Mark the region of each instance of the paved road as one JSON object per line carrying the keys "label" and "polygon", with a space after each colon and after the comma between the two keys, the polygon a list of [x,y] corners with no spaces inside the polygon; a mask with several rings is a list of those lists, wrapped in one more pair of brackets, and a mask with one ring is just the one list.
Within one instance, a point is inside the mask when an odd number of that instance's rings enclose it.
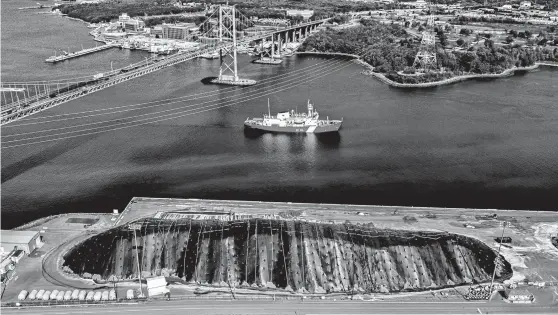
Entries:
{"label": "paved road", "polygon": [[184,300],[180,301],[158,301],[147,304],[93,306],[89,307],[71,307],[16,309],[3,309],[1,314],[54,315],[91,314],[162,314],[166,315],[207,314],[279,314],[283,315],[356,314],[449,314],[455,315],[462,314],[558,314],[558,306],[517,305],[501,304],[489,304],[485,302],[373,302],[351,301],[312,301],[306,302],[278,301],[274,302],[266,301],[223,301],[207,300],[201,301]]}

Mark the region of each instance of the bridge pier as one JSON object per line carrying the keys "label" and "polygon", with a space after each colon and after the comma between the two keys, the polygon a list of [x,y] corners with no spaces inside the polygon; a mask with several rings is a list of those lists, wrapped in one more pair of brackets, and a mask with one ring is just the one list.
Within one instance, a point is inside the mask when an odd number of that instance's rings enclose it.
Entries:
{"label": "bridge pier", "polygon": [[225,53],[221,59],[221,64],[218,78],[211,80],[212,83],[218,84],[231,85],[246,86],[253,85],[257,83],[255,80],[247,79],[241,79],[238,77],[237,58],[237,47],[236,16],[236,9],[234,6],[224,5],[219,6],[219,43],[223,45],[224,39],[232,40],[232,48],[221,48]]}
{"label": "bridge pier", "polygon": [[[275,36],[273,33],[271,36],[271,51],[269,54],[268,52],[264,45],[262,40],[261,53],[260,59],[254,60],[254,63],[263,64],[269,64],[274,65],[279,64],[283,61],[281,59],[277,59],[275,53],[275,46],[276,44],[275,40]],[[280,34],[277,35],[280,37]],[[280,38],[279,41],[280,43]],[[279,49],[280,51],[280,46]]]}

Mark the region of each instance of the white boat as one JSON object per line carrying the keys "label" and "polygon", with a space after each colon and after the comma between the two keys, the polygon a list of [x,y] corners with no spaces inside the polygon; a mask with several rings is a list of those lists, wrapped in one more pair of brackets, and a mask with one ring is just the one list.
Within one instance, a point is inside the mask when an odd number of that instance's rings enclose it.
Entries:
{"label": "white boat", "polygon": [[209,59],[216,59],[220,57],[219,53],[216,51],[212,52],[214,53],[206,53],[201,55],[202,58]]}

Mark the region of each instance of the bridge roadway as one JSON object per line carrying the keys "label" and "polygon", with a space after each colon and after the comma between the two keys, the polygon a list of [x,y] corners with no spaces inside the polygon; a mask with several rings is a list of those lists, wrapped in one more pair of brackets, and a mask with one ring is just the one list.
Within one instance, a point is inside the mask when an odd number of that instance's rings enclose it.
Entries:
{"label": "bridge roadway", "polygon": [[[61,104],[84,96],[123,82],[145,75],[164,68],[190,60],[199,57],[203,54],[209,53],[219,49],[231,48],[232,42],[228,42],[209,47],[205,47],[199,50],[192,52],[177,53],[157,62],[128,72],[111,76],[105,80],[95,84],[75,89],[52,98],[45,97],[34,103],[27,104],[28,106],[16,108],[9,105],[3,108],[1,118],[0,125],[2,125],[29,116],[33,114]],[[329,19],[324,19],[297,25],[263,34],[245,38],[238,41],[238,44],[247,44],[253,41],[261,40],[269,37],[274,34],[291,31],[310,26],[322,24]]]}
{"label": "bridge roadway", "polygon": [[258,314],[305,315],[334,314],[338,315],[347,314],[448,314],[456,315],[463,314],[558,314],[557,306],[525,305],[513,305],[502,302],[495,303],[483,301],[476,302],[448,301],[411,302],[399,301],[338,301],[324,300],[314,301],[286,300],[272,301],[268,300],[260,301],[203,299],[205,300],[175,300],[169,301],[159,300],[142,304],[105,305],[85,307],[81,306],[28,308],[24,309],[3,308],[1,314],[52,315],[89,314],[150,314],[163,313],[167,315],[206,314]]}

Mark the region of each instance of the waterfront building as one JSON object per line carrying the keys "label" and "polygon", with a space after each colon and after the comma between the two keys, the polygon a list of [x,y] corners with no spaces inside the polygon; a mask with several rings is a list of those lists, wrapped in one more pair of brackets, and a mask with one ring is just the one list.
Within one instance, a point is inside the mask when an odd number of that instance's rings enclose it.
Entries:
{"label": "waterfront building", "polygon": [[176,39],[183,40],[188,38],[190,34],[190,30],[195,27],[195,23],[181,23],[177,24],[162,24],[162,37],[166,39]]}
{"label": "waterfront building", "polygon": [[0,230],[0,246],[4,248],[5,251],[10,251],[16,248],[23,251],[28,254],[32,253],[35,249],[43,246],[42,236],[41,238],[39,231],[26,231],[4,230]]}
{"label": "waterfront building", "polygon": [[305,19],[308,19],[314,15],[314,10],[287,10],[286,13],[287,16],[301,16]]}
{"label": "waterfront building", "polygon": [[162,38],[163,36],[163,30],[162,26],[154,26],[150,31],[151,36],[156,37]]}
{"label": "waterfront building", "polygon": [[102,36],[105,42],[115,42],[125,39],[127,34],[123,32],[105,32],[107,33],[103,33]]}
{"label": "waterfront building", "polygon": [[132,33],[136,33],[141,31],[144,29],[145,25],[145,24],[142,20],[136,19],[130,19],[126,21],[125,21],[123,26],[126,32]]}

